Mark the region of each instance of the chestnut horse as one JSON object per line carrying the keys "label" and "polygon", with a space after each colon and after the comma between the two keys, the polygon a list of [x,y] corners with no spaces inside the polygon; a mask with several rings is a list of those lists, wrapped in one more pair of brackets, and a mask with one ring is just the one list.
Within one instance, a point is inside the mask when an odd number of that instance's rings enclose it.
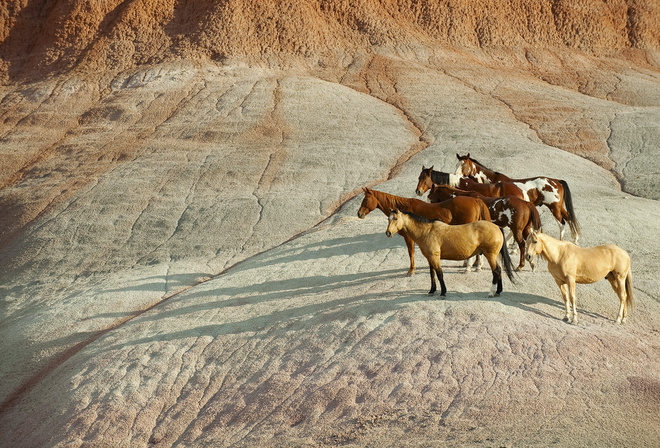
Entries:
{"label": "chestnut horse", "polygon": [[[359,218],[365,218],[367,214],[378,207],[387,217],[395,209],[411,212],[429,219],[437,219],[449,224],[463,224],[483,220],[490,221],[490,214],[484,202],[479,199],[467,197],[456,198],[432,204],[413,198],[404,198],[364,187],[363,191],[365,195],[357,214]],[[410,260],[409,277],[415,273],[414,249],[414,241],[404,232],[400,232],[406,243]]]}
{"label": "chestnut horse", "polygon": [[578,322],[575,291],[577,283],[593,283],[604,278],[608,280],[619,299],[620,305],[616,323],[625,323],[629,311],[632,311],[633,299],[631,261],[627,252],[617,246],[610,244],[587,248],[583,248],[569,242],[560,241],[544,234],[532,231],[526,241],[526,257],[531,258],[537,254],[548,261],[548,270],[554,278],[560,289],[566,310],[564,321],[570,322],[571,308],[573,316],[573,324]]}
{"label": "chestnut horse", "polygon": [[[533,204],[513,196],[507,196],[495,198],[485,196],[473,191],[468,191],[442,185],[434,185],[431,189],[428,198],[431,203],[443,201],[456,196],[468,196],[480,198],[487,205],[491,216],[492,222],[501,227],[508,227],[512,235],[518,246],[520,254],[519,264],[516,270],[521,270],[525,264],[525,241],[531,230],[541,230],[541,220],[537,209]],[[530,265],[533,271],[534,267],[533,261],[530,261]]]}
{"label": "chestnut horse", "polygon": [[500,182],[504,184],[511,183],[520,189],[524,194],[523,199],[530,201],[536,206],[543,205],[548,207],[559,225],[560,235],[560,240],[563,240],[566,222],[568,224],[575,242],[577,243],[580,235],[580,227],[574,212],[571,193],[568,184],[563,180],[544,177],[536,177],[521,179],[512,179],[505,175],[487,168],[476,160],[471,158],[469,153],[464,156],[456,155],[460,163],[457,172],[464,176],[468,176],[475,180],[486,183],[495,183]]}
{"label": "chestnut horse", "polygon": [[446,297],[446,291],[441,264],[441,259],[452,260],[463,260],[478,254],[484,254],[493,272],[491,291],[489,297],[499,295],[502,291],[502,270],[498,262],[498,253],[500,254],[508,278],[514,283],[511,260],[504,244],[503,230],[491,222],[481,221],[460,225],[448,225],[438,220],[431,220],[409,213],[394,210],[390,215],[386,233],[389,238],[395,233],[405,231],[418,245],[430,264],[431,288],[428,294],[434,294],[437,288],[435,278],[437,274],[441,289],[441,298]]}

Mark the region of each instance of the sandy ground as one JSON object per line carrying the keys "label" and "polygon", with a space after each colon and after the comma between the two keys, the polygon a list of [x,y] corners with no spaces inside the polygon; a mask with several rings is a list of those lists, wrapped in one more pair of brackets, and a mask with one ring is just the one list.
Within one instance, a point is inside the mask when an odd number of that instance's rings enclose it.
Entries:
{"label": "sandy ground", "polygon": [[[626,101],[587,95],[514,70],[504,71],[475,61],[469,66],[444,54],[412,58],[358,56],[346,62],[344,73],[175,63],[129,72],[107,80],[63,79],[2,90],[2,129],[3,185],[4,226],[0,262],[1,326],[0,445],[13,447],[226,446],[655,446],[660,436],[660,284],[657,274],[659,205],[657,143],[660,106],[635,101],[635,97],[660,97],[660,74],[647,67],[625,72]],[[514,178],[541,175],[565,179],[570,184],[585,246],[613,242],[630,252],[633,265],[635,307],[627,325],[615,325],[618,302],[606,281],[578,287],[579,325],[564,324],[559,291],[542,261],[535,273],[526,268],[499,298],[489,299],[490,273],[464,273],[458,262],[445,262],[446,300],[429,297],[427,263],[417,250],[418,274],[406,278],[408,262],[403,239],[385,237],[386,217],[377,210],[361,221],[356,215],[363,185],[402,196],[412,196],[422,164],[453,172],[457,153],[467,153]],[[593,140],[591,160],[557,148],[557,140],[569,147],[583,135]],[[547,210],[541,210],[545,231],[555,237],[559,230]],[[584,134],[572,133],[577,116]]]}

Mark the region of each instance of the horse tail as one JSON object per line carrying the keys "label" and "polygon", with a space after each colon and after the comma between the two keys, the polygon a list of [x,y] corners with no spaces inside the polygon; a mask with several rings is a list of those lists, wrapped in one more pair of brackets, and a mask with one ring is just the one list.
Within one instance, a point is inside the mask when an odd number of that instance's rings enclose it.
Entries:
{"label": "horse tail", "polygon": [[533,229],[536,231],[540,231],[542,228],[542,223],[540,217],[540,215],[537,208],[533,203],[525,201],[529,209],[530,213],[530,217]]}
{"label": "horse tail", "polygon": [[626,296],[626,311],[631,312],[633,308],[633,298],[632,275],[632,271],[629,265],[628,271],[625,282]]}
{"label": "horse tail", "polygon": [[502,259],[502,263],[507,276],[512,283],[516,283],[514,276],[514,268],[509,254],[507,248],[506,242],[506,238],[504,232],[504,230],[500,227],[503,239],[502,246],[500,250],[500,254]]}
{"label": "horse tail", "polygon": [[489,209],[483,200],[476,198],[479,202],[481,218],[481,220],[492,222],[492,220]]}
{"label": "horse tail", "polygon": [[564,203],[566,210],[568,214],[568,222],[570,230],[574,237],[582,235],[581,234],[580,226],[578,222],[574,211],[571,192],[567,182],[563,180],[559,180],[564,190]]}

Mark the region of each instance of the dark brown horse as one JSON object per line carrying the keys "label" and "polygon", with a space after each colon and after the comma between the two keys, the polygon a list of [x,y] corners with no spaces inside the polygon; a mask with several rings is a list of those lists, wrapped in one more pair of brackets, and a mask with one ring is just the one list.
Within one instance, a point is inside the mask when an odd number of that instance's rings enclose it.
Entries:
{"label": "dark brown horse", "polygon": [[512,179],[505,175],[487,168],[476,160],[471,158],[469,153],[464,156],[457,155],[460,165],[457,172],[464,176],[470,177],[475,180],[486,183],[511,183],[520,189],[525,195],[523,199],[527,200],[537,206],[544,205],[549,208],[558,223],[560,232],[560,240],[563,240],[565,226],[567,222],[576,244],[580,235],[580,227],[574,212],[571,194],[568,184],[563,180],[544,177],[536,177],[521,179]]}
{"label": "dark brown horse", "polygon": [[[396,209],[415,214],[431,220],[440,220],[448,224],[464,224],[481,220],[490,221],[490,215],[487,207],[481,199],[467,197],[458,197],[433,204],[413,198],[404,198],[375,190],[363,188],[365,196],[357,213],[359,218],[365,218],[368,213],[378,208],[387,216]],[[407,245],[410,261],[409,276],[414,274],[415,270],[414,253],[414,241],[405,233],[401,233]]]}
{"label": "dark brown horse", "polygon": [[[535,206],[531,203],[513,196],[507,196],[494,198],[484,196],[476,192],[463,190],[443,185],[434,185],[431,189],[428,198],[431,203],[443,201],[453,197],[462,196],[467,196],[476,197],[480,199],[488,206],[492,222],[503,228],[508,227],[519,248],[520,256],[519,264],[516,270],[521,270],[525,264],[525,242],[528,235],[534,230],[541,230],[541,224],[540,216]],[[531,268],[534,269],[534,264],[530,261]]]}

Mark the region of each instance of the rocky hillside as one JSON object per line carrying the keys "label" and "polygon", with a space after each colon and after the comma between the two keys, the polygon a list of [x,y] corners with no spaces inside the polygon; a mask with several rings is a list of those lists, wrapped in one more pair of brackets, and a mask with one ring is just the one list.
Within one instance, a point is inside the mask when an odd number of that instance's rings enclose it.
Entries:
{"label": "rocky hillside", "polygon": [[[660,437],[660,283],[657,278],[660,114],[660,5],[659,1],[310,1],[88,1],[25,0],[0,4],[0,360],[0,445],[16,447],[217,446],[652,446]],[[568,181],[583,232],[581,245],[614,243],[629,251],[633,262],[635,308],[626,326],[614,325],[618,303],[607,281],[578,288],[579,325],[564,324],[560,293],[542,261],[535,273],[525,268],[499,299],[486,299],[491,273],[464,273],[457,262],[446,262],[447,301],[428,298],[428,265],[417,249],[418,275],[407,278],[408,256],[401,238],[384,236],[386,218],[377,210],[360,221],[356,216],[364,185],[402,196],[412,196],[422,164],[453,172],[457,153],[468,154],[513,177],[547,175]],[[558,237],[558,227],[546,209],[540,209],[545,232]]]}
{"label": "rocky hillside", "polygon": [[496,1],[450,0],[441,2],[393,0],[344,1],[294,0],[257,2],[240,0],[217,2],[205,0],[94,1],[80,0],[69,1],[35,0],[5,3],[0,15],[0,55],[4,62],[3,72],[10,77],[25,77],[35,79],[52,72],[58,73],[80,67],[93,70],[127,70],[143,65],[183,59],[201,59],[221,62],[233,57],[295,56],[335,58],[358,48],[385,47],[401,49],[419,46],[447,46],[467,48],[534,47],[578,49],[588,54],[609,56],[632,50],[660,51],[660,10],[657,1],[619,0],[546,0]]}

